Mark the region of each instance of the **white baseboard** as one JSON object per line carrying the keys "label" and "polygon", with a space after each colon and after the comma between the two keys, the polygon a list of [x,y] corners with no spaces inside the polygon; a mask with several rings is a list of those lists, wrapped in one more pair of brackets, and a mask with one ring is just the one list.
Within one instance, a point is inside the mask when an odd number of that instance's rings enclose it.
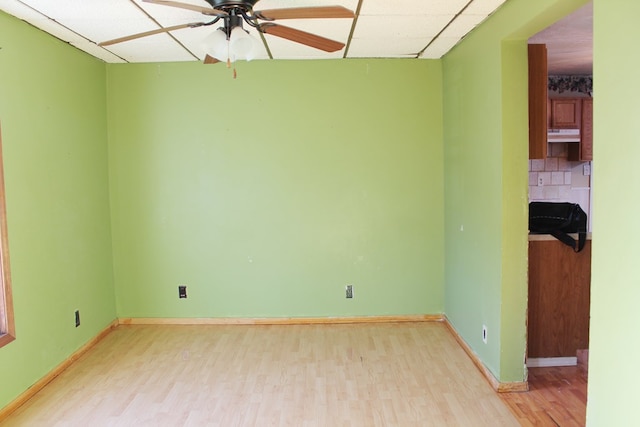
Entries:
{"label": "white baseboard", "polygon": [[577,357],[552,357],[550,358],[528,358],[526,363],[528,368],[543,367],[548,367],[571,366],[577,366]]}

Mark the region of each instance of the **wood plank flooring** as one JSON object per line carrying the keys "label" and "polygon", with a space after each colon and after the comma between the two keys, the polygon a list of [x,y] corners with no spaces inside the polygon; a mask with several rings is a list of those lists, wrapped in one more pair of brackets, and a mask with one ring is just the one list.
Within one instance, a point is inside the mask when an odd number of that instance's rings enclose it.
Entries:
{"label": "wood plank flooring", "polygon": [[470,360],[442,322],[391,324],[308,325],[120,326],[7,419],[1,426],[391,426],[518,426],[518,421]]}
{"label": "wood plank flooring", "polygon": [[553,367],[549,368],[529,368],[529,393],[506,393],[499,395],[516,416],[522,426],[552,426],[573,427],[584,426],[586,419],[587,387],[587,375],[580,367]]}

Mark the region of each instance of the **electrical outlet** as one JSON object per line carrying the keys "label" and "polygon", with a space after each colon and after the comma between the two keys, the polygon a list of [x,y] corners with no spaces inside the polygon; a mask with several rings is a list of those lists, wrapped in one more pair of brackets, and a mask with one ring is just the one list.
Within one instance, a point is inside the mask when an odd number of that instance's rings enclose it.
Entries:
{"label": "electrical outlet", "polygon": [[544,182],[543,177],[539,176],[538,177],[538,181],[537,186],[544,186]]}
{"label": "electrical outlet", "polygon": [[353,297],[353,285],[346,285],[345,289],[346,291],[346,298],[348,299],[352,299]]}
{"label": "electrical outlet", "polygon": [[487,327],[488,326],[484,325],[482,327],[482,340],[486,345],[487,343]]}
{"label": "electrical outlet", "polygon": [[583,166],[583,175],[586,176],[590,176],[591,174],[591,164],[589,163],[585,163]]}
{"label": "electrical outlet", "polygon": [[185,285],[179,285],[178,288],[179,293],[179,297],[180,299],[185,298],[186,300],[187,296],[187,286]]}
{"label": "electrical outlet", "polygon": [[80,315],[79,310],[75,310],[75,327],[79,327],[80,325]]}

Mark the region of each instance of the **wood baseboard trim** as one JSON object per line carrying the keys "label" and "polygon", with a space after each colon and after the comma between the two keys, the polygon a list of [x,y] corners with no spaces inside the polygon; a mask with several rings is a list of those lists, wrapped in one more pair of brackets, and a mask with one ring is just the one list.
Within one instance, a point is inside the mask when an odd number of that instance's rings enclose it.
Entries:
{"label": "wood baseboard trim", "polygon": [[440,322],[444,320],[444,316],[439,314],[437,315],[417,315],[371,316],[337,317],[285,317],[263,318],[119,318],[119,325],[298,325],[331,324],[374,323],[426,322]]}
{"label": "wood baseboard trim", "polygon": [[524,392],[529,390],[528,383],[527,381],[517,382],[500,382],[478,357],[478,356],[464,340],[450,323],[446,316],[444,316],[443,321],[458,343],[464,350],[477,368],[489,383],[494,390],[499,393]]}
{"label": "wood baseboard trim", "polygon": [[94,337],[73,353],[66,359],[16,398],[6,406],[0,409],[0,423],[6,419],[11,414],[35,395],[70,366],[105,337],[114,329],[118,326],[117,318],[108,325]]}

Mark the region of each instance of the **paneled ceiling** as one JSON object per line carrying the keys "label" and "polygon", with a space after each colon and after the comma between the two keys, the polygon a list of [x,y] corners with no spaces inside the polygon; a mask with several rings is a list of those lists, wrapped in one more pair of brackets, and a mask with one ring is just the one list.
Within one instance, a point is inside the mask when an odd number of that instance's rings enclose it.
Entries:
{"label": "paneled ceiling", "polygon": [[[303,19],[286,19],[286,26],[316,34],[346,44],[343,49],[330,53],[267,34],[261,37],[255,29],[245,26],[253,36],[260,40],[260,49],[255,59],[405,58],[440,58],[507,0],[261,0],[255,5],[254,10],[337,5],[348,8],[355,13],[355,18]],[[218,25],[181,29],[102,47],[97,43],[125,36],[187,23],[210,21],[210,17],[196,11],[133,0],[0,0],[0,9],[108,63],[195,61],[203,60],[205,56],[203,41]],[[180,2],[205,7],[212,7],[204,0],[180,0]]]}

